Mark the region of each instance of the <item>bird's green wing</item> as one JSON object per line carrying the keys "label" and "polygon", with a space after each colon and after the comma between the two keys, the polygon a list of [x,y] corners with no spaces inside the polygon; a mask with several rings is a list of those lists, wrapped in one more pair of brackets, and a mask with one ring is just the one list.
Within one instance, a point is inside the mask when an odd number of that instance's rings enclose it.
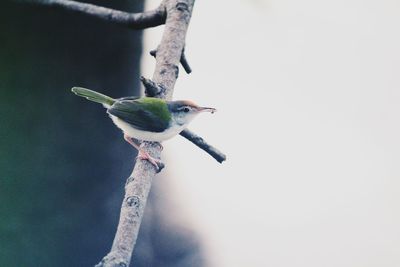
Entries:
{"label": "bird's green wing", "polygon": [[154,132],[163,132],[169,125],[171,117],[168,107],[165,101],[161,99],[155,98],[143,97],[145,98],[133,99],[119,99],[106,111],[110,114],[117,117],[123,121],[129,123],[133,127],[139,130]]}

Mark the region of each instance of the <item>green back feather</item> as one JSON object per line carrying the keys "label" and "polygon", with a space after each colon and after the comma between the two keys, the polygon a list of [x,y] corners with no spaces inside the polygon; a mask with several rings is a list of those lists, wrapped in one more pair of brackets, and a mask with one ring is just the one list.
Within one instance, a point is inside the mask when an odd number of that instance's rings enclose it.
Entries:
{"label": "green back feather", "polygon": [[119,99],[106,111],[111,115],[115,116],[128,123],[133,127],[140,130],[154,132],[162,132],[168,128],[171,120],[171,115],[166,102],[167,101],[157,98],[144,97],[133,100]]}
{"label": "green back feather", "polygon": [[152,113],[156,116],[162,121],[167,121],[168,123],[171,119],[171,114],[169,110],[165,100],[157,98],[149,97],[144,97],[136,100],[136,102],[139,102],[144,108]]}

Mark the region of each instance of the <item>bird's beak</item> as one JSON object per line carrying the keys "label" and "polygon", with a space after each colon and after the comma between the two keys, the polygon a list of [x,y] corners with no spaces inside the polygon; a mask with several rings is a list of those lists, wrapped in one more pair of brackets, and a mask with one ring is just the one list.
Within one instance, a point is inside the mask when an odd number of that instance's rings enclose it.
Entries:
{"label": "bird's beak", "polygon": [[217,111],[215,108],[205,107],[199,107],[198,110],[200,112],[209,112],[213,113]]}

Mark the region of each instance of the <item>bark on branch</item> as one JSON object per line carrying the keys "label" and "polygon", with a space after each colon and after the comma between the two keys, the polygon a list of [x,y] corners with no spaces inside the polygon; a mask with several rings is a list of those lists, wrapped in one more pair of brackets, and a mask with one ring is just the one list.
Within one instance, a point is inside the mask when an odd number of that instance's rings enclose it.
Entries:
{"label": "bark on branch", "polygon": [[125,26],[132,29],[143,29],[157,26],[161,25],[165,23],[166,15],[165,8],[162,3],[158,8],[153,10],[140,13],[130,13],[103,7],[87,3],[69,0],[19,0],[19,2],[25,2],[40,5],[59,8],[71,11],[88,15],[107,21],[121,25]]}
{"label": "bark on branch", "polygon": [[[152,164],[144,160],[138,160],[130,177],[125,186],[125,194],[121,209],[120,218],[114,241],[111,250],[102,260],[97,266],[129,266],[133,249],[135,245],[146,202],[156,170]],[[163,36],[157,52],[156,65],[152,80],[154,84],[158,84],[165,89],[156,96],[170,100],[173,94],[173,90],[178,74],[180,61],[185,42],[186,33],[191,16],[194,0],[165,0],[164,3],[167,16]],[[143,142],[141,146],[145,148],[153,157],[160,159],[161,148],[157,143]]]}
{"label": "bark on branch", "polygon": [[[180,62],[182,66],[188,75],[189,74],[193,71],[192,70],[186,58],[185,52],[184,49],[183,49],[180,60]],[[149,54],[155,58],[156,58],[157,52],[157,50],[156,49],[149,51]]]}

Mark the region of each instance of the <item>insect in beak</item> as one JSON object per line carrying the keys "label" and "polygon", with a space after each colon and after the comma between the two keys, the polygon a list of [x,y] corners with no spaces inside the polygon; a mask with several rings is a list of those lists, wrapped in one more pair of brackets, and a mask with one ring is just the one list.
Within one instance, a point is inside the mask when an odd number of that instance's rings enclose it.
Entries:
{"label": "insect in beak", "polygon": [[215,108],[203,107],[199,107],[198,110],[200,112],[211,112],[212,114],[217,111]]}

